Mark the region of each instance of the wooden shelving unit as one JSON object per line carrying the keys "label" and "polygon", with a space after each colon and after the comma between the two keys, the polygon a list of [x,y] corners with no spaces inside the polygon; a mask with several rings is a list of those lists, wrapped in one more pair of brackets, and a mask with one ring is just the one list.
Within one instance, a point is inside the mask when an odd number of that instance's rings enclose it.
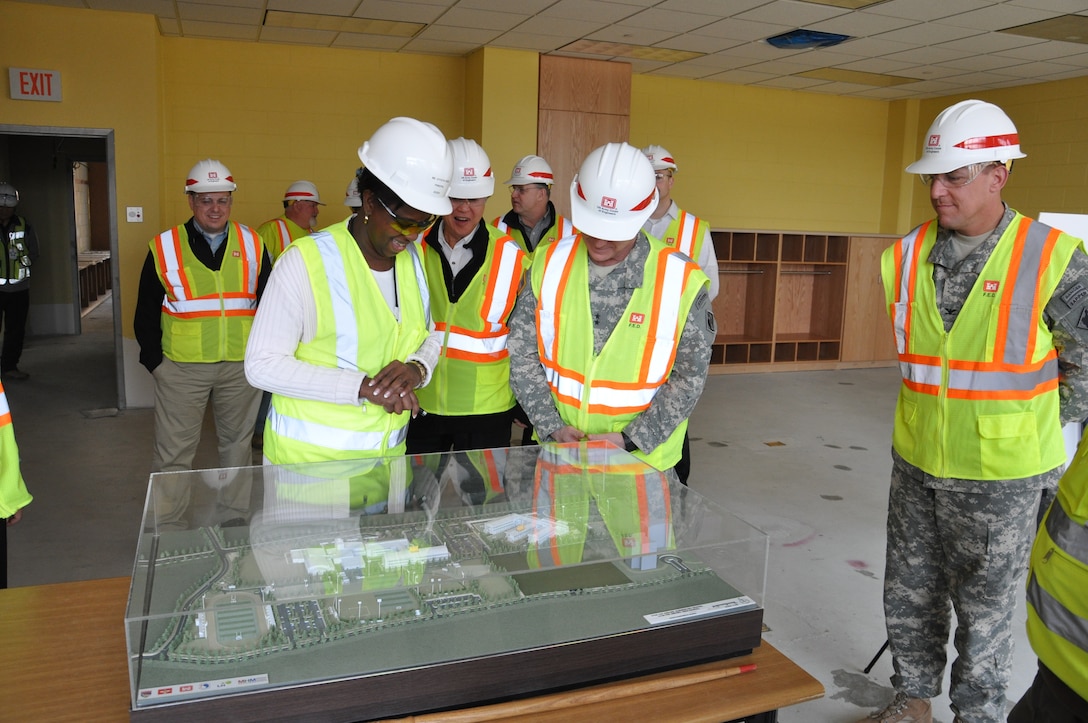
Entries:
{"label": "wooden shelving unit", "polygon": [[[720,230],[712,232],[719,269],[719,294],[713,304],[719,332],[712,349],[711,373],[746,371],[854,366],[883,366],[895,360],[879,285],[879,250],[893,242],[889,237],[853,237],[849,235]],[[868,251],[860,260],[867,270],[861,274],[851,274],[850,267],[855,246]],[[871,337],[888,336],[887,343],[876,342],[861,348],[850,338],[855,334]],[[862,299],[865,307],[847,312],[848,299]],[[852,284],[864,289],[849,289]],[[849,350],[844,360],[844,348]]]}

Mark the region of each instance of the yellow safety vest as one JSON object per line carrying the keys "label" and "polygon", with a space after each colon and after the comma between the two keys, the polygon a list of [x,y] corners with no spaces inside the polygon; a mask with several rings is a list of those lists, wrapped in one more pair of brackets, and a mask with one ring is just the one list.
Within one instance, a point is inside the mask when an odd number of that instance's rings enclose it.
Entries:
{"label": "yellow safety vest", "polygon": [[[652,238],[641,287],[636,288],[617,326],[597,357],[594,353],[593,327],[590,313],[587,254],[580,234],[560,239],[534,257],[531,275],[533,290],[538,300],[536,313],[538,352],[559,414],[564,422],[587,433],[621,432],[639,413],[647,409],[671,373],[677,346],[689,311],[700,289],[710,282],[694,262]],[[681,456],[682,442],[687,424],[687,419],[649,455],[638,450],[634,454],[660,471],[674,466]]]}
{"label": "yellow safety vest", "polygon": [[310,230],[303,228],[285,216],[265,222],[257,230],[273,262],[277,260],[289,244],[298,239],[310,234]]}
{"label": "yellow safety vest", "polygon": [[673,219],[665,231],[660,240],[667,245],[680,251],[694,260],[698,261],[709,224],[705,221],[681,209],[677,218]]}
{"label": "yellow safety vest", "polygon": [[173,361],[185,363],[211,363],[223,361],[242,361],[257,305],[257,288],[261,271],[262,251],[260,239],[252,229],[230,221],[224,258],[220,269],[215,272],[203,264],[191,249],[186,228],[180,225],[162,233],[149,242],[156,268],[165,291],[161,317],[163,354]]}
{"label": "yellow safety vest", "polygon": [[8,231],[8,243],[7,254],[0,254],[0,285],[15,284],[29,278],[31,273],[31,261],[25,239],[26,221],[22,216],[13,216],[13,223]]}
{"label": "yellow safety vest", "polygon": [[[425,340],[430,330],[426,281],[415,243],[396,256],[394,262],[401,319],[398,323],[344,221],[291,244],[303,256],[315,301],[317,325],[313,341],[298,344],[295,358],[318,366],[358,370],[372,377],[393,360],[405,361]],[[266,426],[264,453],[274,465],[403,454],[409,413],[390,414],[377,404],[367,403],[360,406],[303,399],[273,394]]]}
{"label": "yellow safety vest", "polygon": [[487,227],[490,238],[483,263],[457,302],[450,302],[443,275],[441,250],[423,246],[423,258],[429,286],[432,316],[437,330],[443,333],[442,352],[428,385],[416,392],[422,406],[428,413],[454,416],[499,413],[513,408],[516,401],[509,384],[509,355],[506,346],[509,331],[507,324],[527,260],[525,252],[508,236],[491,227]]}
{"label": "yellow safety vest", "polygon": [[1060,481],[1057,496],[1038,531],[1032,551],[1027,587],[1027,629],[1030,642],[1039,659],[1067,685],[1088,701],[1088,446],[1082,442],[1074,459]]}
{"label": "yellow safety vest", "polygon": [[577,230],[569,220],[556,213],[556,220],[550,228],[543,233],[535,249],[530,250],[527,242],[522,232],[517,229],[511,229],[501,216],[493,220],[492,225],[504,234],[508,235],[515,240],[522,250],[531,256],[538,249],[553,241],[576,234]]}
{"label": "yellow safety vest", "polygon": [[6,394],[0,383],[0,457],[4,461],[0,465],[0,519],[11,517],[19,510],[29,504],[33,499],[27,490],[21,471],[19,455]]}
{"label": "yellow safety vest", "polygon": [[888,312],[892,320],[902,377],[893,432],[893,447],[907,462],[936,477],[981,480],[1016,479],[1036,475],[1057,467],[1066,460],[1059,413],[1057,352],[1042,313],[1080,240],[1017,214],[1002,236],[971,291],[951,330],[946,333],[936,303],[933,267],[927,260],[936,240],[937,224],[931,220],[883,252],[882,273]]}

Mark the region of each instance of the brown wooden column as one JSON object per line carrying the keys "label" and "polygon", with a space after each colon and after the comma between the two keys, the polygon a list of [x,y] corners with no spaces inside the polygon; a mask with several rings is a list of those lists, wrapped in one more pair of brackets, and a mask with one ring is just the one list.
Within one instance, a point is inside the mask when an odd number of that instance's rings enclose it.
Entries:
{"label": "brown wooden column", "polygon": [[540,59],[539,101],[537,153],[549,162],[555,175],[552,200],[560,213],[569,217],[569,185],[586,155],[595,148],[607,142],[628,141],[631,92],[631,66],[627,63],[544,55]]}

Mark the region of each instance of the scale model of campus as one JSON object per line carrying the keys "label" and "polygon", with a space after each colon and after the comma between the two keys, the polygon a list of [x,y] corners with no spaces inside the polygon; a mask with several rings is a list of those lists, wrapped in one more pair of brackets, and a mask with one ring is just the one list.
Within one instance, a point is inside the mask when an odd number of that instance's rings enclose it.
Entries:
{"label": "scale model of campus", "polygon": [[701,610],[693,615],[720,615],[754,609],[757,605],[722,579],[693,553],[669,552],[670,531],[665,523],[625,531],[618,516],[588,513],[570,520],[553,519],[502,504],[441,510],[438,515],[412,512],[282,524],[263,521],[259,512],[247,526],[213,526],[158,534],[152,565],[144,553],[137,561],[133,592],[151,585],[149,615],[129,615],[129,648],[136,708],[241,691],[244,686],[273,687],[379,674],[400,669],[548,646],[651,627],[654,616],[682,610]]}

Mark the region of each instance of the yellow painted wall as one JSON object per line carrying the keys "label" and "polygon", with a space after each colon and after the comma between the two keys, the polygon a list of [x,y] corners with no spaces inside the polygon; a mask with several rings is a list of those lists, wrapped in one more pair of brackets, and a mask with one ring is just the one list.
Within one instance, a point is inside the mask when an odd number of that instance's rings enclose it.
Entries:
{"label": "yellow painted wall", "polygon": [[[157,190],[161,174],[160,117],[158,62],[158,33],[154,18],[150,15],[67,9],[10,2],[0,3],[0,28],[6,29],[0,47],[0,65],[60,71],[62,81],[62,102],[12,101],[7,93],[0,96],[0,123],[57,128],[93,128],[114,130],[118,216],[118,260],[122,282],[133,281],[127,293],[120,294],[124,302],[123,318],[130,320],[134,309],[135,283],[149,236],[161,215]],[[146,222],[138,225],[124,222],[124,206],[143,206]],[[124,330],[131,335],[131,324]]]}
{"label": "yellow painted wall", "polygon": [[[159,225],[177,224],[191,216],[184,194],[184,181],[190,168],[198,161],[211,156],[229,167],[238,185],[231,219],[254,226],[282,213],[282,194],[289,184],[302,178],[314,182],[327,206],[320,211],[319,226],[341,220],[349,214],[342,202],[346,188],[360,162],[356,150],[382,123],[397,115],[409,115],[435,124],[448,138],[462,135],[464,126],[465,60],[457,58],[285,45],[174,38],[163,38],[162,81],[164,102],[162,190],[166,214]],[[212,58],[215,62],[195,64],[193,58]]]}
{"label": "yellow painted wall", "polygon": [[537,152],[538,89],[539,85],[539,58],[538,53],[494,48],[482,48],[469,57],[470,74],[479,86],[479,108],[465,111],[478,117],[478,127],[472,130],[489,156],[496,179],[495,192],[485,209],[485,219],[490,220],[510,210],[509,192],[502,182],[508,179],[515,164],[523,157]]}
{"label": "yellow painted wall", "polygon": [[631,142],[640,147],[656,142],[671,151],[679,166],[672,195],[679,205],[705,217],[713,227],[880,233],[889,113],[887,102],[635,74],[632,81]]}

